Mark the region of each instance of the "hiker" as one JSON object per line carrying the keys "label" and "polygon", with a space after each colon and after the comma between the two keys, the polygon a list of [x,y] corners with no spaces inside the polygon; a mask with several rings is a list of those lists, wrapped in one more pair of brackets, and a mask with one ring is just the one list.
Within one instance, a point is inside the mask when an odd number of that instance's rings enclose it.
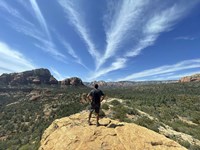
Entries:
{"label": "hiker", "polygon": [[97,126],[101,125],[99,123],[99,114],[101,102],[103,101],[104,97],[105,97],[103,92],[99,89],[98,88],[98,84],[95,84],[94,87],[94,89],[90,91],[90,92],[87,96],[91,102],[91,106],[89,114],[88,123],[90,125],[91,125],[90,118],[91,120],[91,116],[94,110],[96,114],[97,119],[96,117],[96,119],[97,123],[96,121],[96,126]]}

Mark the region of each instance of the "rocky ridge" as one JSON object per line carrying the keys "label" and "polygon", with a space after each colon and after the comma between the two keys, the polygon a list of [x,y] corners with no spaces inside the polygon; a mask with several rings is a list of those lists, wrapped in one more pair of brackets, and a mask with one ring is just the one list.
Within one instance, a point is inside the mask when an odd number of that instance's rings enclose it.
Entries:
{"label": "rocky ridge", "polygon": [[194,75],[183,77],[178,81],[181,82],[183,83],[186,82],[199,82],[200,80],[200,74],[194,74]]}
{"label": "rocky ridge", "polygon": [[110,88],[115,87],[113,88],[118,87],[129,87],[141,85],[154,84],[170,83],[175,83],[179,81],[175,80],[167,80],[165,81],[122,81],[114,82],[98,81],[88,82],[84,82],[85,85],[89,87],[93,87],[96,83],[97,84],[102,88],[108,88],[112,87]]}
{"label": "rocky ridge", "polygon": [[5,73],[0,76],[0,85],[9,85],[13,86],[20,85],[27,85],[31,84],[38,85],[42,84],[55,85],[69,85],[82,86],[83,84],[82,80],[79,78],[75,77],[64,79],[63,81],[59,81],[52,75],[48,69],[40,68],[41,69],[36,69],[28,71],[26,71],[18,73],[13,73],[7,74]]}
{"label": "rocky ridge", "polygon": [[97,127],[95,126],[95,122],[95,118],[92,118],[92,122],[94,125],[90,126],[87,123],[88,112],[84,111],[83,112],[76,114],[63,118],[55,120],[45,131],[42,137],[41,142],[40,150],[46,150],[53,149],[51,150],[78,149],[82,150],[89,149],[93,150],[100,149],[110,149],[127,150],[131,150],[138,149],[136,150],[151,149],[156,150],[161,149],[168,150],[183,150],[186,149],[174,141],[167,138],[166,137],[148,129],[137,125],[132,123],[128,123],[120,122],[106,118],[101,119],[100,122],[101,126]]}

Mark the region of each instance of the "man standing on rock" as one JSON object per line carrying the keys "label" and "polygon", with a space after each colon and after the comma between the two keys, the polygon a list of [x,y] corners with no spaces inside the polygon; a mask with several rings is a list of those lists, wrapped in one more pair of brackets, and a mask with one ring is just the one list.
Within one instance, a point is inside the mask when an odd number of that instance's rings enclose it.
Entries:
{"label": "man standing on rock", "polygon": [[90,118],[91,120],[91,116],[94,110],[97,115],[95,116],[97,117],[96,120],[97,118],[96,122],[97,120],[96,126],[97,126],[101,125],[99,123],[99,114],[101,102],[103,101],[104,97],[104,93],[99,89],[98,88],[98,84],[95,84],[94,87],[94,89],[90,91],[90,92],[87,96],[91,102],[91,106],[89,114],[88,124],[91,125]]}

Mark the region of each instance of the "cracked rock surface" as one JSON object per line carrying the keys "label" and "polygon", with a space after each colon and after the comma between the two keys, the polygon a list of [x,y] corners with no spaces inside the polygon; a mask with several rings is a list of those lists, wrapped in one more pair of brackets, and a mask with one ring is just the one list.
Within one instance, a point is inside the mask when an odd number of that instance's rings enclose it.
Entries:
{"label": "cracked rock surface", "polygon": [[87,124],[88,112],[84,111],[83,112],[72,115],[71,116],[55,120],[45,131],[42,136],[40,150],[90,150],[145,150],[149,149],[156,150],[184,150],[186,149],[174,141],[167,138],[166,137],[148,129],[137,125],[132,123],[128,123],[120,122],[107,118],[103,118],[99,121],[101,125],[96,127],[95,121],[96,123],[95,115],[91,120],[93,125],[90,126]]}

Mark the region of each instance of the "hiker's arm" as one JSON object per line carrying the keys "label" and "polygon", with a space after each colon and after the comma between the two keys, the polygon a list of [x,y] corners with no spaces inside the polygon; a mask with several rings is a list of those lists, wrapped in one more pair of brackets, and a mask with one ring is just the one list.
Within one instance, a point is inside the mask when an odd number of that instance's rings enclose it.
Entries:
{"label": "hiker's arm", "polygon": [[101,102],[104,100],[105,96],[104,94],[102,97],[101,95]]}
{"label": "hiker's arm", "polygon": [[87,96],[87,97],[89,100],[90,102],[92,99],[92,95],[91,97],[90,92]]}

